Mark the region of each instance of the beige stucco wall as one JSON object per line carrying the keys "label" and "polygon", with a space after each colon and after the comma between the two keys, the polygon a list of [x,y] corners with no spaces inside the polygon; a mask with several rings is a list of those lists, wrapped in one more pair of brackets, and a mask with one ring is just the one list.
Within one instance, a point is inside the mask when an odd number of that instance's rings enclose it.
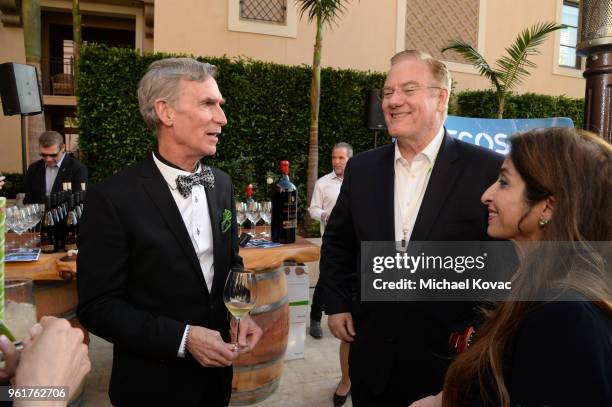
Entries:
{"label": "beige stucco wall", "polygon": [[[539,22],[552,21],[557,21],[557,9],[563,0],[486,0],[486,7],[484,57],[491,63],[506,54],[505,48],[512,43],[520,31]],[[554,33],[539,47],[541,54],[530,59],[537,64],[537,68],[532,70],[532,74],[515,90],[519,93],[531,92],[554,95],[565,95],[578,98],[584,97],[585,81],[581,78],[579,70],[561,69],[555,67],[557,63],[555,50],[558,44],[555,40],[559,33]],[[477,75],[457,72],[453,72],[453,77],[457,82],[457,90],[488,88],[489,83]],[[565,71],[560,73],[554,71]]]}
{"label": "beige stucco wall", "polygon": [[[297,38],[292,38],[228,31],[228,0],[183,0],[180,8],[170,2],[155,2],[155,51],[217,56],[226,55],[232,57],[242,55],[257,59],[291,65],[298,64],[311,64],[315,30],[305,19],[298,21]],[[325,29],[322,62],[324,66],[381,71],[387,71],[389,57],[395,53],[398,24],[396,14],[401,2],[410,0],[363,0],[349,2],[347,11],[333,30]],[[504,49],[513,41],[521,30],[538,22],[557,21],[562,0],[482,0],[484,16],[481,36],[484,40],[483,52],[488,61],[494,61],[505,53]],[[565,70],[570,76],[556,73],[555,35],[551,35],[541,47],[542,55],[532,58],[538,66],[516,91],[520,93],[531,92],[555,95],[564,94],[573,97],[583,97],[584,83],[579,71]],[[489,88],[488,82],[477,75],[469,65],[452,70],[454,78],[457,82],[457,90]],[[432,24],[444,23],[432,20]]]}
{"label": "beige stucco wall", "polygon": [[[228,0],[183,0],[180,8],[171,2],[155,2],[155,51],[179,53],[189,53],[202,56],[246,56],[261,60],[270,61],[286,65],[311,64],[315,34],[314,24],[309,24],[306,18],[299,21],[297,27],[297,38],[291,38],[249,33],[228,31]],[[387,68],[389,58],[395,51],[396,19],[396,0],[362,0],[349,2],[348,10],[341,18],[338,25],[332,28],[326,27],[323,41],[322,64],[326,67],[337,67],[383,71]]]}
{"label": "beige stucco wall", "polygon": [[[0,172],[21,172],[22,163],[21,156],[20,116],[4,116],[0,111]],[[10,62],[25,63],[25,49],[22,28],[6,27],[0,23],[0,63]]]}

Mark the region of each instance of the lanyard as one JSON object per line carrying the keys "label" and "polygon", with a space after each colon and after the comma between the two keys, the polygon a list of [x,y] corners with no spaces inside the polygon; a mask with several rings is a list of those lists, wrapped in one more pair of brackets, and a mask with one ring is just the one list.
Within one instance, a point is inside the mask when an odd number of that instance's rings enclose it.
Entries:
{"label": "lanyard", "polygon": [[[430,163],[426,173],[421,182],[418,188],[419,192],[417,196],[412,200],[407,208],[402,210],[403,214],[403,219],[402,238],[398,250],[406,251],[409,239],[409,233],[414,220],[417,214],[415,212],[417,208],[421,203],[427,188],[428,182],[432,172],[434,163]],[[403,206],[399,207],[403,209]]]}

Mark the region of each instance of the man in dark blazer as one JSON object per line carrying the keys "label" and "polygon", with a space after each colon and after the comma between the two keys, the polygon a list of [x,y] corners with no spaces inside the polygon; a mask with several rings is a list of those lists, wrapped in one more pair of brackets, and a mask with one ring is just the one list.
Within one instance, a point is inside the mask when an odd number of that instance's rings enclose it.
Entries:
{"label": "man in dark blazer", "polygon": [[330,329],[336,337],[351,342],[349,366],[354,406],[407,406],[412,402],[442,389],[444,375],[452,357],[448,348],[448,339],[452,332],[465,328],[475,315],[474,304],[457,302],[368,302],[359,300],[359,269],[360,241],[486,241],[487,210],[480,202],[481,195],[495,180],[503,159],[501,155],[451,138],[444,129],[451,79],[445,65],[426,54],[416,51],[405,51],[395,55],[383,89],[383,110],[389,133],[397,142],[355,156],[348,163],[340,194],[323,238],[320,266]]}
{"label": "man in dark blazer", "polygon": [[140,82],[138,92],[141,115],[157,137],[158,148],[139,163],[89,188],[80,232],[78,262],[79,319],[88,330],[114,344],[113,363],[109,393],[112,404],[123,406],[143,405],[224,406],[228,404],[231,392],[232,362],[239,352],[249,351],[256,345],[263,332],[248,316],[241,321],[238,352],[230,342],[230,316],[223,303],[223,285],[231,268],[241,268],[243,264],[238,249],[232,185],[229,176],[220,170],[206,166],[203,157],[214,155],[221,130],[227,121],[221,106],[223,99],[214,78],[215,66],[188,58],[175,58],[155,61]]}
{"label": "man in dark blazer", "polygon": [[39,139],[39,146],[41,159],[33,163],[28,167],[25,178],[26,195],[24,199],[24,203],[44,203],[46,196],[57,192],[62,191],[62,184],[66,182],[70,182],[73,191],[81,191],[81,183],[87,183],[87,168],[77,159],[66,152],[63,136],[59,133],[55,131],[47,131],[42,133]]}

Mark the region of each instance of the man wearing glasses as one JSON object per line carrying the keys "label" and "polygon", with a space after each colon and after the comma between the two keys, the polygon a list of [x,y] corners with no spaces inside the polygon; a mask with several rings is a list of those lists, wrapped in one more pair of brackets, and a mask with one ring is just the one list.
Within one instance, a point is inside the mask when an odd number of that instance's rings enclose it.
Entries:
{"label": "man wearing glasses", "polygon": [[503,159],[501,155],[451,138],[444,128],[451,85],[450,75],[445,65],[427,54],[416,51],[403,51],[394,56],[384,85],[382,107],[389,134],[395,138],[396,142],[356,155],[347,164],[341,189],[323,236],[320,266],[325,305],[331,332],[340,339],[350,343],[349,374],[352,385],[352,401],[354,406],[405,406],[442,388],[445,372],[452,358],[448,348],[448,340],[453,331],[464,330],[474,316],[473,304],[460,302],[384,302],[362,301],[359,291],[361,242],[384,241],[405,245],[410,241],[487,241],[487,211],[480,201],[481,195],[496,178]]}
{"label": "man wearing glasses", "polygon": [[79,191],[81,183],[87,183],[87,168],[77,159],[66,153],[63,137],[61,134],[55,131],[47,131],[42,133],[39,139],[39,146],[41,159],[30,165],[27,171],[25,180],[26,192],[24,203],[44,203],[45,197],[53,193],[61,191],[62,182],[71,182],[73,191]]}

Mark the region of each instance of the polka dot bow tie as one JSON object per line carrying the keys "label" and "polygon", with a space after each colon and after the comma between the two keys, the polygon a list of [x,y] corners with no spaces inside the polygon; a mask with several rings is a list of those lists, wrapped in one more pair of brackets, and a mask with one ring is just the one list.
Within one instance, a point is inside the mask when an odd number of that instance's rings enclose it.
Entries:
{"label": "polka dot bow tie", "polygon": [[179,175],[176,179],[176,185],[179,192],[184,198],[188,198],[191,194],[192,186],[198,185],[202,185],[207,190],[214,188],[215,181],[214,176],[210,167],[204,166],[201,172],[186,176],[184,175]]}

